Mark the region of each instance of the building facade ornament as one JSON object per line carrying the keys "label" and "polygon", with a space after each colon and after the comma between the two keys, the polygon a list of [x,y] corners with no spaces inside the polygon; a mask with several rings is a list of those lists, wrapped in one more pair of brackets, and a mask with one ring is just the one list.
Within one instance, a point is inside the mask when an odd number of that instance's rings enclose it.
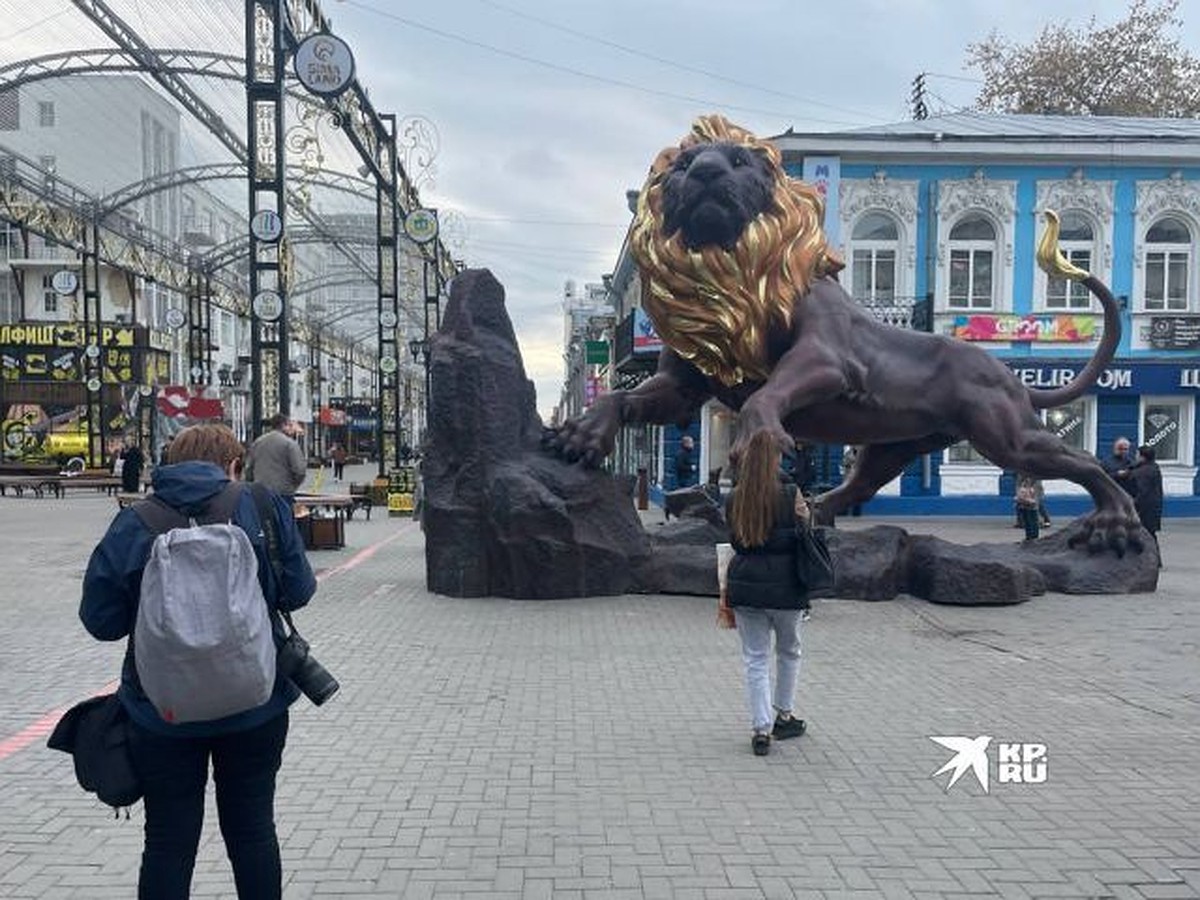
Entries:
{"label": "building facade ornament", "polygon": [[[1144,310],[1145,274],[1145,234],[1157,220],[1169,215],[1184,220],[1191,232],[1191,256],[1188,274],[1188,296],[1193,298],[1200,281],[1200,251],[1200,188],[1200,182],[1184,179],[1181,171],[1174,171],[1166,178],[1136,182],[1136,205],[1134,211],[1133,308],[1135,312]],[[1197,312],[1196,303],[1190,302],[1187,312]]]}
{"label": "building facade ornament", "polygon": [[998,264],[995,269],[993,290],[994,304],[989,311],[994,312],[1012,311],[1012,296],[1017,182],[988,179],[983,169],[977,169],[970,179],[946,180],[939,183],[937,205],[937,261],[938,275],[935,291],[935,308],[940,312],[966,312],[949,308],[949,235],[955,224],[969,212],[980,212],[994,225],[997,237]]}
{"label": "building facade ornament", "polygon": [[872,212],[886,213],[897,225],[898,245],[896,249],[897,266],[894,293],[897,298],[912,298],[916,283],[916,242],[918,214],[919,183],[915,181],[888,179],[886,171],[880,169],[869,179],[840,179],[838,202],[840,232],[844,239],[848,262],[852,261],[853,243],[851,237],[855,223],[865,215]]}

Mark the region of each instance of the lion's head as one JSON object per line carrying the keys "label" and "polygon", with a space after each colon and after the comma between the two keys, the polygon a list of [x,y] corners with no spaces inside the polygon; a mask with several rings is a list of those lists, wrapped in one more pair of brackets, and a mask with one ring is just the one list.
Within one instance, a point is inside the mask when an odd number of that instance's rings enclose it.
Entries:
{"label": "lion's head", "polygon": [[666,148],[656,157],[639,199],[630,245],[643,277],[643,305],[666,344],[705,373],[731,387],[747,379],[765,379],[769,373],[766,336],[772,325],[790,329],[793,303],[817,277],[842,268],[841,260],[829,249],[821,225],[825,204],[813,188],[785,174],[778,149],[718,115],[699,117],[678,146]]}

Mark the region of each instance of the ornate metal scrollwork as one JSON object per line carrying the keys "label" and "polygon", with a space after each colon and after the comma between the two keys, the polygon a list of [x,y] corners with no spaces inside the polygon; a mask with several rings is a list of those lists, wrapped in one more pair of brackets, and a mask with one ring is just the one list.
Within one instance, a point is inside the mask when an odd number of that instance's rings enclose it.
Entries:
{"label": "ornate metal scrollwork", "polygon": [[440,149],[440,136],[436,125],[429,119],[423,116],[408,116],[401,120],[398,125],[397,144],[403,166],[412,187],[416,189],[422,187],[431,188],[435,187],[437,170],[434,162]]}

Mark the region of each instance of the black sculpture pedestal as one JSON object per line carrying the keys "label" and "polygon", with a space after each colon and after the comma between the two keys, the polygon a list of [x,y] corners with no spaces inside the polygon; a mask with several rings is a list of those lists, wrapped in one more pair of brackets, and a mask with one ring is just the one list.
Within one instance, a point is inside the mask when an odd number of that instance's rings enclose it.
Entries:
{"label": "black sculpture pedestal", "polygon": [[649,556],[650,546],[632,503],[632,480],[570,464],[546,454],[540,448],[543,425],[536,411],[535,389],[526,376],[500,283],[486,270],[467,270],[454,278],[441,329],[432,341],[432,392],[427,439],[423,450],[427,583],[431,591],[457,597],[491,596],[530,599],[617,595],[636,589],[637,572]]}

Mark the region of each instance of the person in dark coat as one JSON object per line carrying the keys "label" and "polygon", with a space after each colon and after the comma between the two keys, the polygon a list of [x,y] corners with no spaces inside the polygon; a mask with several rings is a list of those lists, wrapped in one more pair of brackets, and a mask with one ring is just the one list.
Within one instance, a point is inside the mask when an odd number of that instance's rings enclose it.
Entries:
{"label": "person in dark coat", "polygon": [[120,454],[122,465],[121,469],[122,489],[124,493],[138,493],[141,488],[141,478],[145,465],[145,455],[132,437],[127,439],[126,443]]}
{"label": "person in dark coat", "polygon": [[1159,551],[1159,563],[1161,566],[1161,553],[1157,535],[1161,528],[1163,505],[1163,490],[1162,473],[1157,463],[1154,447],[1147,445],[1138,448],[1138,462],[1131,472],[1131,478],[1135,486],[1134,503],[1142,524],[1154,539],[1156,547]]}
{"label": "person in dark coat", "polygon": [[[735,624],[740,636],[752,730],[751,749],[756,756],[768,755],[772,740],[799,737],[806,729],[805,721],[792,715],[801,655],[800,627],[809,600],[796,572],[797,527],[808,527],[809,509],[805,499],[781,467],[781,456],[765,436],[754,439],[739,465],[739,483],[726,500],[726,514],[735,553],[726,573],[726,590],[721,599],[722,606],[733,608]],[[772,636],[774,637],[775,681],[771,683]]]}
{"label": "person in dark coat", "polygon": [[684,435],[681,439],[674,461],[677,488],[689,487],[697,483],[697,466],[693,458],[694,446],[694,439],[689,435]]}
{"label": "person in dark coat", "polygon": [[[91,556],[83,582],[80,618],[87,631],[100,641],[128,640],[117,697],[130,717],[129,753],[144,790],[145,840],[139,879],[138,898],[188,898],[204,815],[206,786],[211,763],[219,817],[240,900],[278,900],[281,896],[281,860],[274,818],[275,787],[289,724],[288,708],[300,695],[296,686],[280,673],[270,697],[263,705],[213,721],[174,724],[163,721],[143,690],[133,658],[132,634],[137,615],[142,577],[155,537],[133,507],[119,511]],[[172,444],[169,464],[156,469],[153,480],[154,496],[183,514],[198,515],[241,473],[243,448],[227,425],[207,424],[183,429]],[[274,493],[269,498],[279,540],[278,578],[271,563],[256,501],[249,490],[242,491],[231,521],[247,532],[259,563],[259,577],[266,601],[274,609],[289,611],[303,607],[315,593],[316,583],[289,503]]]}

